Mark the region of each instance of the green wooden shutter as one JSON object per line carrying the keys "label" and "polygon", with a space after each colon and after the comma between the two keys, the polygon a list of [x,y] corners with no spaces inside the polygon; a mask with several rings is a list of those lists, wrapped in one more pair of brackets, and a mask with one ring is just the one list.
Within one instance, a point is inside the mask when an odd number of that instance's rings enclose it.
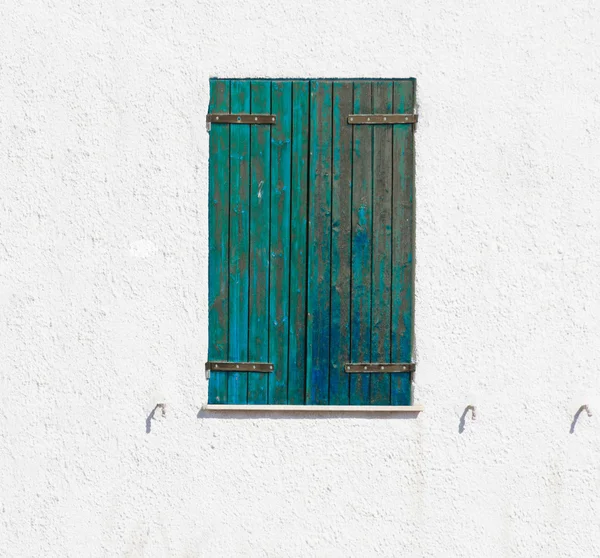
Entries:
{"label": "green wooden shutter", "polygon": [[[412,343],[413,287],[414,127],[412,123],[350,123],[350,115],[413,114],[415,80],[211,80],[210,115],[272,115],[276,122],[222,123],[210,117],[209,226],[209,404],[409,405],[411,401],[411,371],[391,372],[348,373],[346,364],[362,364],[411,363]],[[259,364],[273,366],[267,371],[255,371]]]}

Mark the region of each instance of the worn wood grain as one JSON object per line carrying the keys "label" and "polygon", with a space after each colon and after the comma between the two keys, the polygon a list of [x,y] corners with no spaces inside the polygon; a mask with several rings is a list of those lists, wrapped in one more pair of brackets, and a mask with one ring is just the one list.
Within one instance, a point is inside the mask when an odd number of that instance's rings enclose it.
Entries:
{"label": "worn wood grain", "polygon": [[270,239],[269,340],[269,359],[275,366],[274,374],[269,375],[268,386],[268,401],[272,404],[287,404],[288,378],[289,315],[289,280],[290,221],[291,149],[292,101],[292,81],[273,81],[271,89],[271,112],[277,116],[277,124],[271,128],[271,218]]}
{"label": "worn wood grain", "polygon": [[[249,217],[250,221],[249,252],[249,326],[248,355],[249,361],[268,362],[269,352],[268,329],[269,279],[270,209],[270,149],[271,125],[250,125],[250,190]],[[271,105],[271,81],[257,80],[250,83],[250,109],[252,113],[269,113]],[[268,374],[264,373],[248,373],[248,404],[262,404],[267,403]]]}
{"label": "worn wood grain", "polygon": [[308,302],[307,325],[307,404],[328,404],[330,348],[330,336],[331,232],[331,169],[332,111],[332,82],[320,80],[311,82],[310,131],[309,214]]}
{"label": "worn wood grain", "polygon": [[[250,141],[250,132],[249,125],[230,125],[230,209],[229,216],[230,226],[229,249],[229,360],[236,362],[248,361],[248,325],[249,309],[248,305],[249,283],[248,265],[249,261],[249,201],[250,179],[249,171]],[[250,112],[250,83],[245,80],[231,80],[231,112]],[[228,374],[228,403],[241,404],[247,402],[247,372],[237,372]]]}
{"label": "worn wood grain", "polygon": [[329,386],[329,403],[335,405],[344,405],[349,403],[349,388],[350,380],[343,367],[350,358],[350,295],[351,273],[351,249],[352,139],[353,127],[347,123],[347,115],[353,111],[353,82],[333,82],[333,122],[332,141],[333,165],[332,188],[331,264],[331,340],[330,352],[331,356]]}
{"label": "worn wood grain", "polygon": [[[216,125],[211,128],[209,143],[209,327],[208,360],[228,360],[228,292],[229,270],[228,254],[229,232],[229,125]],[[230,105],[230,82],[226,80],[210,80],[210,100],[209,113],[228,113]],[[223,374],[212,375],[209,384],[209,392],[208,399],[210,403],[227,403],[227,376]]]}
{"label": "worn wood grain", "polygon": [[[371,303],[372,213],[372,181],[373,131],[371,126],[362,126],[354,128],[353,153],[352,220],[352,233],[351,238],[352,250],[351,337],[351,362],[369,362],[371,350]],[[350,379],[350,403],[356,405],[364,405],[369,403],[370,391],[370,374],[355,374]],[[367,81],[354,82],[354,113],[368,113],[372,111],[372,83]]]}
{"label": "worn wood grain", "polygon": [[[391,266],[392,232],[391,214],[392,208],[392,126],[373,126],[373,206],[372,237],[371,326],[371,362],[390,362],[391,298]],[[393,81],[378,81],[373,83],[373,113],[388,114],[392,112],[393,104]],[[373,374],[371,378],[370,393],[370,404],[387,405],[390,401],[390,374]]]}
{"label": "worn wood grain", "polygon": [[288,398],[289,404],[303,404],[305,400],[306,378],[306,289],[307,267],[307,225],[308,203],[308,153],[309,131],[309,81],[293,81],[293,88],[291,196],[290,223],[291,244],[290,249],[290,296]]}
{"label": "worn wood grain", "polygon": [[[393,164],[392,175],[393,200],[392,289],[391,357],[393,362],[410,362],[412,355],[414,257],[413,259],[414,201],[414,126],[409,124],[395,124],[393,128]],[[394,373],[391,378],[391,404],[396,405],[409,405],[411,400],[411,373]],[[414,108],[414,80],[402,80],[394,83],[394,112],[412,112]]]}

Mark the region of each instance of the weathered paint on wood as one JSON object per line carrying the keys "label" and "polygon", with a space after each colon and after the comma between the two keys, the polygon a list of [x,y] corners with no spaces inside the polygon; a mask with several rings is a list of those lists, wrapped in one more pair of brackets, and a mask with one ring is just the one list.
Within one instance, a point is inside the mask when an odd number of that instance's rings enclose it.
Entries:
{"label": "weathered paint on wood", "polygon": [[291,81],[273,81],[271,91],[271,113],[277,116],[277,123],[271,128],[271,207],[269,316],[269,359],[275,366],[274,374],[269,375],[268,386],[268,401],[272,404],[287,404],[288,378],[289,305],[289,274],[291,177],[292,85]]}
{"label": "weathered paint on wood", "polygon": [[[410,362],[412,351],[412,334],[414,265],[413,256],[414,198],[414,129],[413,125],[395,124],[393,128],[393,161],[392,178],[393,196],[392,293],[391,359],[396,362]],[[404,80],[394,83],[394,112],[412,112],[414,105],[414,80]],[[409,405],[411,401],[411,377],[409,373],[398,373],[391,376],[391,403],[395,405]]]}
{"label": "weathered paint on wood", "polygon": [[[236,362],[248,361],[248,313],[249,276],[248,272],[249,256],[249,201],[250,177],[249,170],[250,142],[250,125],[232,125],[230,129],[230,226],[229,249],[229,360]],[[231,112],[250,112],[250,82],[233,80],[231,84]],[[247,402],[247,372],[231,372],[228,379],[228,402],[241,404]]]}
{"label": "weathered paint on wood", "polygon": [[[392,128],[388,126],[373,126],[373,202],[372,241],[371,324],[371,362],[390,362],[391,296],[391,276],[392,226],[391,222],[392,200]],[[373,113],[388,114],[393,112],[393,81],[379,81],[373,83]],[[390,375],[385,373],[371,375],[370,403],[376,405],[387,405],[390,401]]]}
{"label": "weathered paint on wood", "polygon": [[311,82],[310,112],[311,116],[310,138],[309,203],[309,228],[307,343],[307,404],[327,404],[329,387],[330,335],[331,233],[331,150],[332,128],[332,82],[319,80]]}
{"label": "weathered paint on wood", "polygon": [[349,403],[349,377],[344,370],[344,364],[350,360],[351,241],[352,183],[352,126],[348,124],[347,117],[353,110],[353,82],[333,82],[333,138],[332,215],[331,242],[331,330],[329,394],[329,403],[333,405],[345,405]]}
{"label": "weathered paint on wood", "polygon": [[309,81],[295,81],[293,85],[292,150],[290,229],[291,238],[290,257],[290,294],[288,400],[289,404],[304,404],[306,384],[306,301],[307,245],[308,183],[309,99]]}
{"label": "weathered paint on wood", "polygon": [[[268,319],[269,307],[269,278],[270,210],[270,149],[271,125],[251,125],[250,130],[250,196],[249,274],[249,324],[248,357],[250,361],[267,362],[269,357]],[[271,82],[262,80],[250,82],[251,101],[250,106],[251,113],[269,113],[271,105]],[[267,404],[268,373],[248,373],[248,404]]]}
{"label": "weathered paint on wood", "polygon": [[[210,136],[209,158],[209,339],[208,360],[228,360],[228,290],[229,268],[228,258],[229,224],[229,125],[214,126]],[[214,113],[228,113],[230,105],[230,82],[226,80],[210,80],[210,103],[209,112]],[[209,403],[227,403],[227,374],[217,374],[209,381]]]}
{"label": "weathered paint on wood", "polygon": [[[352,220],[352,289],[351,312],[351,362],[371,362],[371,288],[372,248],[372,149],[373,129],[369,125],[354,128],[353,155]],[[355,374],[350,379],[350,404],[364,405],[369,404],[370,374]],[[370,81],[354,83],[354,113],[368,113],[372,111],[372,85]]]}
{"label": "weathered paint on wood", "polygon": [[272,362],[275,368],[272,374],[249,372],[211,374],[208,403],[236,405],[352,405],[399,406],[411,404],[410,373],[346,374],[343,367],[346,362],[410,362],[412,353],[414,180],[413,124],[351,126],[347,121],[348,114],[388,114],[411,113],[414,108],[414,80],[276,80],[211,80],[211,113],[244,112],[277,114],[277,125],[213,124],[210,137],[209,228],[209,360]]}

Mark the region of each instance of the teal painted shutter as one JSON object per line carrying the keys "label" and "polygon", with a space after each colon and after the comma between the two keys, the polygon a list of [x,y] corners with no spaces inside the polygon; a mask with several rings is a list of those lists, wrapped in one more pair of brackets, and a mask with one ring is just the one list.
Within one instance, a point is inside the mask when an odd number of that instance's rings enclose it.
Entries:
{"label": "teal painted shutter", "polygon": [[[212,123],[210,134],[209,201],[209,360],[240,364],[239,372],[211,371],[208,402],[226,404],[408,405],[411,401],[410,372],[347,374],[345,363],[409,363],[412,355],[414,153],[412,124],[349,125],[348,114],[378,114],[413,113],[415,80],[211,80],[210,113],[233,113],[274,114],[276,125]],[[248,362],[273,363],[273,372],[254,372],[243,365]]]}

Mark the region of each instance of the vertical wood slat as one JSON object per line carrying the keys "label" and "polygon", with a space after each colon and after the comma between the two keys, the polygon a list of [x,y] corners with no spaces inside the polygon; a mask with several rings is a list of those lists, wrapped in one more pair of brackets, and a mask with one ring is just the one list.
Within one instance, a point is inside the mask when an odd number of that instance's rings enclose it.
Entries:
{"label": "vertical wood slat", "polygon": [[268,387],[268,400],[270,404],[287,404],[288,382],[289,303],[290,201],[291,163],[292,87],[291,81],[273,81],[271,92],[271,111],[277,118],[277,123],[271,128],[271,204],[269,306],[269,360],[274,364],[274,373],[269,374]]}
{"label": "vertical wood slat", "polygon": [[[413,283],[414,278],[413,241],[414,211],[414,125],[396,124],[393,128],[393,167],[392,171],[393,199],[392,290],[391,359],[396,362],[409,362],[412,355]],[[403,113],[412,112],[414,107],[414,80],[402,80],[394,83],[394,112]],[[391,375],[391,404],[396,405],[409,405],[411,401],[411,388],[410,373],[396,373]]]}
{"label": "vertical wood slat", "polygon": [[306,384],[306,300],[308,188],[307,177],[308,166],[309,114],[309,81],[293,81],[292,149],[290,232],[291,236],[290,255],[290,293],[288,399],[289,404],[304,404]]}
{"label": "vertical wood slat", "polygon": [[308,292],[307,327],[307,404],[328,404],[330,347],[330,292],[331,270],[330,253],[331,231],[331,149],[332,127],[332,82],[311,80],[310,121],[309,220]]}
{"label": "vertical wood slat", "polygon": [[[371,332],[371,362],[390,362],[391,294],[391,274],[392,226],[391,220],[392,200],[392,128],[388,126],[373,126],[373,208],[372,233]],[[377,114],[388,114],[392,112],[393,104],[393,81],[378,81],[373,83],[373,112]],[[371,374],[370,379],[370,404],[388,405],[390,401],[390,374]]]}
{"label": "vertical wood slat", "polygon": [[[370,362],[371,324],[371,309],[372,191],[372,141],[373,133],[372,126],[359,126],[354,128],[353,155],[352,216],[352,264],[351,339],[351,362]],[[350,404],[365,405],[369,403],[370,391],[370,374],[352,374],[350,381]],[[372,112],[372,82],[361,82],[354,83],[354,112],[366,114]]]}
{"label": "vertical wood slat", "polygon": [[[228,353],[228,285],[229,270],[228,258],[229,224],[229,126],[220,125],[214,127],[210,134],[209,147],[209,331],[208,360],[226,360]],[[228,113],[230,104],[230,82],[226,80],[210,80],[210,102],[209,113]],[[208,397],[209,403],[227,403],[227,374],[217,374],[210,379]]]}
{"label": "vertical wood slat", "polygon": [[[249,196],[250,125],[230,125],[230,209],[229,268],[230,272],[229,285],[229,361],[242,362],[248,361],[248,323],[249,309],[248,305],[249,283],[248,267],[249,259]],[[231,112],[249,113],[250,109],[250,82],[234,80],[231,83]],[[243,372],[229,373],[228,384],[228,403],[235,404],[247,403],[247,373]]]}
{"label": "vertical wood slat", "polygon": [[[249,277],[249,323],[248,360],[254,362],[268,362],[269,350],[268,335],[269,277],[270,207],[270,149],[271,125],[251,125],[250,130],[250,193],[249,214],[250,226]],[[271,82],[263,80],[250,81],[250,111],[255,114],[269,113],[271,108]],[[248,404],[267,404],[268,374],[251,372],[248,376]]]}
{"label": "vertical wood slat", "polygon": [[350,360],[350,314],[351,228],[352,156],[352,126],[347,123],[347,115],[353,113],[353,84],[349,81],[333,83],[333,136],[332,143],[333,165],[332,188],[331,270],[331,332],[329,394],[329,405],[347,405],[349,401],[349,376],[344,370],[344,364]]}

